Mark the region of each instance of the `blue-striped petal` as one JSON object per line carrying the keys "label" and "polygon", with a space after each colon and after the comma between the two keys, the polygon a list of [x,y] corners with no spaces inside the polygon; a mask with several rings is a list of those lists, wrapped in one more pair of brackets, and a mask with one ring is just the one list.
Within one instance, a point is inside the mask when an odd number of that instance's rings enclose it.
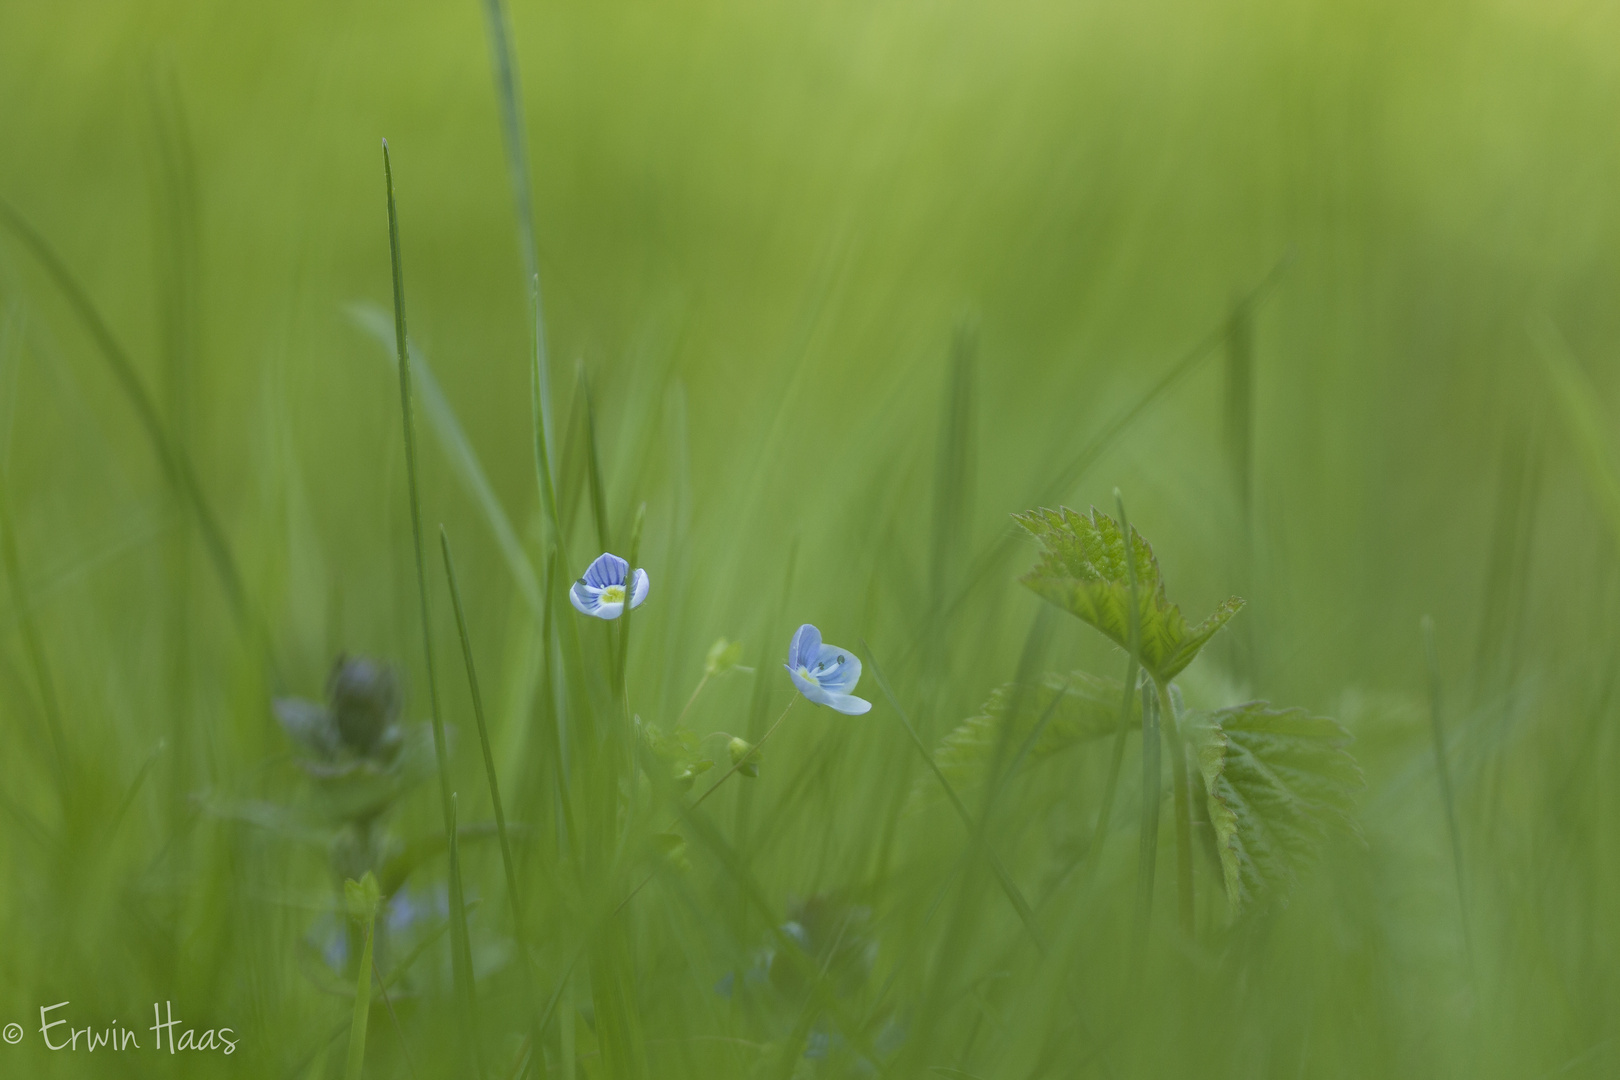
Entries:
{"label": "blue-striped petal", "polygon": [[801,667],[813,667],[821,646],[821,636],[819,631],[813,624],[803,624],[795,633],[790,642],[788,664],[790,670],[796,671]]}
{"label": "blue-striped petal", "polygon": [[581,579],[586,583],[599,589],[612,585],[624,585],[629,567],[628,562],[619,556],[609,553],[603,553],[592,562]]}

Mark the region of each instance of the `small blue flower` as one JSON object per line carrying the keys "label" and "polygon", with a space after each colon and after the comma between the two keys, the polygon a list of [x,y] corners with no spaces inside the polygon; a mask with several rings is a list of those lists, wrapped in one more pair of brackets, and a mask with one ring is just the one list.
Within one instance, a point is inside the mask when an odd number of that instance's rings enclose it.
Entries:
{"label": "small blue flower", "polygon": [[791,639],[786,668],[799,692],[813,703],[824,705],[847,715],[861,715],[871,710],[871,703],[852,694],[860,678],[861,666],[860,660],[847,650],[823,643],[817,627],[804,623]]}
{"label": "small blue flower", "polygon": [[[583,576],[574,583],[569,594],[573,606],[583,614],[609,620],[618,618],[625,609],[626,584],[629,565],[626,560],[610,553],[604,553],[591,563]],[[646,570],[638,568],[634,570],[631,607],[638,607],[645,601],[650,582]]]}

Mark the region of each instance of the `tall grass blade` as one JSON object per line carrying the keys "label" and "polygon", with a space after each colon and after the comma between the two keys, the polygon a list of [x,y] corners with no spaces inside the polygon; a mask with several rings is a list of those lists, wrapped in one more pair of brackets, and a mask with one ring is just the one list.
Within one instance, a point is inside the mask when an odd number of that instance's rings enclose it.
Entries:
{"label": "tall grass blade", "polygon": [[1160,813],[1161,760],[1157,697],[1151,684],[1145,682],[1140,691],[1142,719],[1142,798],[1138,854],[1135,947],[1138,961],[1135,967],[1139,970],[1152,909]]}
{"label": "tall grass blade", "polygon": [[609,519],[606,505],[602,464],[600,454],[594,405],[587,373],[582,362],[578,367],[578,379],[583,397],[583,437],[585,444],[587,472],[592,513],[597,533],[598,545],[602,551],[612,550]]}
{"label": "tall grass blade", "polygon": [[501,117],[501,127],[517,224],[518,239],[530,312],[537,437],[548,460],[554,455],[548,358],[530,174],[518,68],[507,13],[502,0],[486,0],[483,5]]}
{"label": "tall grass blade", "polygon": [[[158,148],[157,218],[160,223],[156,272],[168,431],[179,457],[188,460],[192,457],[192,389],[196,368],[199,252],[195,165],[187,120],[172,67],[155,72],[148,92]],[[182,527],[167,530],[166,542],[168,679],[168,701],[173,747],[174,778],[169,787],[170,828],[176,828],[186,812],[186,792],[191,788],[191,724],[189,694],[191,654],[191,530]],[[174,517],[181,522],[187,510],[182,492],[170,486]]]}
{"label": "tall grass blade", "polygon": [[[459,825],[458,795],[452,791],[450,826],[448,837],[448,857],[450,904],[452,915],[451,947],[454,951],[453,964],[456,980],[463,989],[461,1000],[465,1012],[462,1036],[472,1058],[477,1076],[483,1077],[485,1073],[482,1042],[479,1036],[477,997],[469,934],[466,929],[466,902],[462,871]],[[460,934],[455,933],[459,922]]]}
{"label": "tall grass blade", "polygon": [[1434,619],[1426,614],[1421,623],[1429,695],[1431,727],[1437,778],[1445,815],[1459,909],[1459,920],[1469,974],[1472,981],[1475,966],[1461,836],[1442,720],[1442,689],[1435,643]]}
{"label": "tall grass blade", "polygon": [[[935,615],[946,599],[958,555],[968,539],[966,529],[971,517],[973,496],[974,432],[974,369],[978,336],[977,326],[966,321],[957,328],[952,343],[936,465],[934,505],[930,551],[930,596]],[[941,634],[941,619],[930,619],[930,626]]]}
{"label": "tall grass blade", "polygon": [[1550,323],[1532,325],[1532,334],[1539,349],[1545,373],[1551,385],[1555,403],[1580,459],[1591,493],[1615,543],[1620,546],[1620,473],[1614,462],[1612,445],[1596,403],[1602,399],[1588,376],[1582,371],[1557,331]]}
{"label": "tall grass blade", "polygon": [[373,953],[377,898],[376,881],[368,874],[364,882],[347,882],[345,888],[350,917],[361,919],[364,929],[362,957],[359,961],[345,1070],[345,1080],[360,1080],[363,1069],[371,1000],[371,986],[374,975]]}
{"label": "tall grass blade", "polygon": [[42,635],[22,572],[7,484],[0,480],[0,557],[11,586],[10,591],[47,726],[59,799],[64,812],[68,810],[72,797],[72,766],[64,728],[63,715]]}
{"label": "tall grass blade", "polygon": [[514,936],[523,955],[522,969],[528,971],[528,958],[523,906],[499,787],[498,776],[487,728],[485,713],[456,573],[446,530],[441,523],[439,532],[444,566],[463,656],[465,670],[490,792],[505,881],[514,922]]}
{"label": "tall grass blade", "polygon": [[430,715],[445,831],[452,851],[451,899],[452,954],[457,957],[456,972],[457,989],[470,1018],[475,1014],[471,973],[459,959],[470,954],[465,908],[454,854],[456,850],[456,812],[449,772],[448,754],[433,654],[429,595],[426,576],[412,402],[412,377],[409,353],[400,235],[388,144],[383,143],[395,322],[401,404],[412,529],[425,666],[429,691]]}
{"label": "tall grass blade", "polygon": [[1248,297],[1233,304],[1225,330],[1225,367],[1224,434],[1227,462],[1245,531],[1248,527],[1252,502],[1254,427],[1254,305]]}

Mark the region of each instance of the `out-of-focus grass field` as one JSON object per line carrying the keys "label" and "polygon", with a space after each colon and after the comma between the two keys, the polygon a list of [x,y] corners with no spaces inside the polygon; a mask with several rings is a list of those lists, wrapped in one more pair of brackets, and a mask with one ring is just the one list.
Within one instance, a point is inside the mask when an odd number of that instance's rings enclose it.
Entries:
{"label": "out-of-focus grass field", "polygon": [[[237,617],[205,534],[83,315],[15,230],[0,229],[0,1011],[25,1037],[0,1049],[4,1076],[342,1076],[356,983],[327,818],[270,706],[276,696],[317,698],[341,651],[397,663],[411,723],[430,715],[391,324],[390,260],[379,139],[392,149],[411,330],[518,540],[504,549],[434,416],[416,411],[433,649],[460,823],[477,1022],[453,990],[444,825],[431,768],[385,820],[387,836],[421,854],[385,918],[363,1075],[654,1077],[1599,1077],[1620,1074],[1619,699],[1620,14],[1596,2],[846,3],[516,4],[510,14],[527,118],[569,581],[604,547],[627,555],[638,506],[651,598],[633,614],[627,686],[634,715],[668,730],[699,684],[714,639],[742,640],[741,668],[710,679],[683,724],[757,739],[794,696],[781,662],[800,622],[867,658],[862,718],[798,705],[762,752],[758,778],[732,776],[695,812],[612,751],[558,768],[556,702],[605,684],[612,630],[554,602],[551,630],[532,601],[554,546],[535,483],[526,292],[483,11],[478,3],[7,3],[0,4],[0,193],[58,253],[131,361],[174,461],[190,462],[242,581]],[[1235,593],[1250,603],[1179,681],[1192,708],[1263,698],[1336,718],[1356,737],[1359,836],[1336,835],[1269,901],[1231,911],[1211,846],[1196,851],[1196,933],[1181,931],[1168,786],[1147,941],[1133,949],[1141,761],[1130,739],[1106,846],[1094,849],[1109,741],[1076,747],[1013,774],[995,799],[964,792],[976,834],[950,812],[895,706],[931,749],[1037,653],[1043,668],[1123,677],[1126,655],[1016,583],[1036,555],[1008,515],[1038,505],[1113,508],[1116,486],[1190,616]],[[452,542],[526,914],[515,928],[436,531]],[[147,1028],[155,1000],[198,1029],[232,1027],[236,1052],[155,1053]],[[141,1051],[46,1051],[39,1007],[79,1025],[135,1027]],[[593,416],[605,521],[592,514],[585,417]],[[558,787],[571,767],[582,826],[570,846]],[[597,710],[603,746],[628,748],[625,719]],[[672,858],[651,836],[674,820],[685,844]],[[1434,618],[1434,695],[1419,624]],[[1451,801],[1436,765],[1436,699]],[[557,645],[578,629],[584,671]]]}

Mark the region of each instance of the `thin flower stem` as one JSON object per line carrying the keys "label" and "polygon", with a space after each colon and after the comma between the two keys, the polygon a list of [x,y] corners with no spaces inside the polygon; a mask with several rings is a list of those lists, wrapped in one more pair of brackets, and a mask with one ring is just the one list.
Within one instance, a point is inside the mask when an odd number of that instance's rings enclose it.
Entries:
{"label": "thin flower stem", "polygon": [[[725,773],[685,810],[688,814],[699,806],[734,774],[747,764],[751,758],[759,752],[774,732],[783,722],[799,698],[796,693],[783,712],[767,731],[764,736]],[[655,872],[646,875],[637,885],[614,909],[615,915],[631,902],[655,876]]]}
{"label": "thin flower stem", "polygon": [[723,775],[696,800],[688,809],[693,811],[699,806],[735,773],[750,761],[752,757],[758,753],[774,732],[786,718],[800,697],[796,693],[783,712],[767,731],[763,737],[753,746]]}
{"label": "thin flower stem", "polygon": [[676,718],[673,727],[678,730],[682,722],[710,680],[711,672],[705,671],[704,675]]}

